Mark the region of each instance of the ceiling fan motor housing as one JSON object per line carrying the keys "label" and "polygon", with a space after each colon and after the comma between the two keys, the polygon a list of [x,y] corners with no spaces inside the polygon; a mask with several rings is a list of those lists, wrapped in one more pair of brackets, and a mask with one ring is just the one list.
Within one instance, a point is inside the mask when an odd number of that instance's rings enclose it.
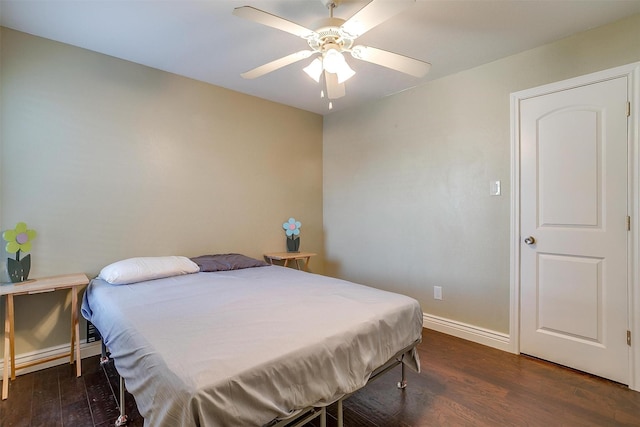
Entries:
{"label": "ceiling fan motor housing", "polygon": [[340,49],[340,51],[348,50],[352,47],[354,40],[353,38],[349,37],[339,28],[344,24],[345,20],[339,18],[331,17],[329,18],[325,18],[320,21],[314,34],[307,39],[308,44],[313,50],[321,53],[325,51],[327,45],[331,44],[334,49],[336,44]]}

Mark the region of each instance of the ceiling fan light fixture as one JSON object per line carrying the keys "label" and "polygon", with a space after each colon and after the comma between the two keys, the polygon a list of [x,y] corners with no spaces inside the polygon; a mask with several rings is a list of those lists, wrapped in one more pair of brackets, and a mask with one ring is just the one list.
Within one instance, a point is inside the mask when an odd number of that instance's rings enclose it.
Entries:
{"label": "ceiling fan light fixture", "polygon": [[338,83],[343,83],[354,75],[355,75],[355,71],[351,69],[347,63],[345,61],[343,66],[340,68],[336,74],[338,75]]}
{"label": "ceiling fan light fixture", "polygon": [[307,75],[317,82],[320,83],[320,77],[322,73],[323,69],[323,61],[319,58],[315,58],[308,66],[303,69]]}
{"label": "ceiling fan light fixture", "polygon": [[356,73],[349,66],[341,52],[334,48],[330,48],[323,55],[322,65],[325,71],[338,75],[338,83],[342,83],[352,77]]}
{"label": "ceiling fan light fixture", "polygon": [[331,73],[337,73],[342,66],[342,64],[346,62],[342,54],[338,50],[333,48],[329,48],[323,55],[323,61],[322,59],[324,70],[325,70]]}

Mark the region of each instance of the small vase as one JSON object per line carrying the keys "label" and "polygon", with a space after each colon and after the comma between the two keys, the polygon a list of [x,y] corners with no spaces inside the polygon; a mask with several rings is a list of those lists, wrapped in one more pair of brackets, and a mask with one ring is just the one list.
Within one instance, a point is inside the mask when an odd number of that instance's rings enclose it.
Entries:
{"label": "small vase", "polygon": [[22,259],[19,258],[19,250],[15,259],[9,258],[7,260],[7,269],[10,279],[12,283],[17,283],[27,281],[31,266],[30,257],[30,253]]}
{"label": "small vase", "polygon": [[291,252],[296,253],[294,252],[299,252],[300,241],[300,237],[293,237],[291,238],[287,238],[286,241],[287,248],[287,252]]}

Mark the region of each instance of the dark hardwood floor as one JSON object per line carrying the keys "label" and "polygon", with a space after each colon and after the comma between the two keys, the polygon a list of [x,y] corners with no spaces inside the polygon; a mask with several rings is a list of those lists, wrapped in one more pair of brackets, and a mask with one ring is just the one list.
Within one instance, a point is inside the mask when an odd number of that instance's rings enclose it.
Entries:
{"label": "dark hardwood floor", "polygon": [[[398,366],[347,399],[344,404],[345,427],[380,426],[546,426],[640,426],[640,393],[631,391],[626,386],[529,357],[514,355],[426,329],[419,347],[422,370],[420,374],[407,369],[409,386],[403,391],[394,387],[401,374]],[[105,373],[98,363],[98,357],[83,359],[83,376],[75,378],[73,367],[64,365],[21,376],[10,384],[9,399],[0,403],[0,426],[100,426],[113,426],[119,412],[113,391],[118,389],[112,365],[107,365]],[[143,420],[129,394],[127,404],[127,412],[131,418],[130,426],[143,426]],[[329,410],[328,427],[336,426],[334,405]],[[319,426],[318,421],[309,426]]]}

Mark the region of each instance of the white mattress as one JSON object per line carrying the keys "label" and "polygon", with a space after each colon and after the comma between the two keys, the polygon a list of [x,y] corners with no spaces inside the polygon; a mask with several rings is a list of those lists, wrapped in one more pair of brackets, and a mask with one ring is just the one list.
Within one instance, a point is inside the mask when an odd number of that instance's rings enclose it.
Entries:
{"label": "white mattress", "polygon": [[[84,293],[82,315],[97,327],[110,350],[116,366],[134,397],[147,426],[262,426],[278,418],[286,418],[307,407],[327,405],[365,385],[371,373],[404,348],[421,339],[422,311],[417,301],[409,297],[323,276],[276,266],[270,266],[223,272],[199,273],[125,285],[111,285],[95,278]],[[413,369],[419,369],[418,355],[414,348],[404,359]]]}

